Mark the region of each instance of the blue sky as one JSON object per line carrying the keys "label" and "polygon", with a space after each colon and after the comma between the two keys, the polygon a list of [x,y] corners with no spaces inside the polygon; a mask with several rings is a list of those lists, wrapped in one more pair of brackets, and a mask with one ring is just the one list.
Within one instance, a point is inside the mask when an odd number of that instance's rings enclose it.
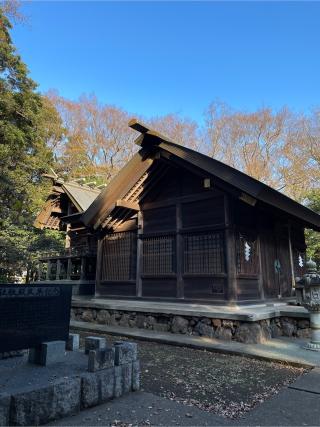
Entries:
{"label": "blue sky", "polygon": [[82,93],[95,93],[101,102],[118,105],[132,113],[151,116],[174,112],[200,121],[204,110],[212,100],[219,99],[238,109],[251,110],[270,104],[276,110],[285,104],[297,111],[307,111],[320,103],[320,3],[298,2],[269,3],[257,2],[170,2],[35,2],[23,2],[23,12],[29,17],[26,25],[17,24],[12,33],[13,40],[41,90],[57,89],[61,95],[76,100]]}

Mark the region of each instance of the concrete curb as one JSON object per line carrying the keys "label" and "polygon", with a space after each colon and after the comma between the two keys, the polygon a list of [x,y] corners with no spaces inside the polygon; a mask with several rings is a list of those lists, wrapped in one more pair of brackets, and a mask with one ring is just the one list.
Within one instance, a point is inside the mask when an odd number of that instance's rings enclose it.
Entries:
{"label": "concrete curb", "polygon": [[110,326],[72,320],[69,325],[73,330],[98,333],[103,333],[120,336],[124,336],[141,340],[157,342],[172,345],[181,346],[210,351],[214,352],[218,352],[284,363],[292,365],[310,367],[320,366],[320,353],[305,350],[301,348],[302,342],[297,339],[273,339],[263,344],[245,344],[235,341],[227,341],[219,340],[207,337],[191,336],[179,334],[166,333],[151,331],[143,329],[127,328],[115,326]]}

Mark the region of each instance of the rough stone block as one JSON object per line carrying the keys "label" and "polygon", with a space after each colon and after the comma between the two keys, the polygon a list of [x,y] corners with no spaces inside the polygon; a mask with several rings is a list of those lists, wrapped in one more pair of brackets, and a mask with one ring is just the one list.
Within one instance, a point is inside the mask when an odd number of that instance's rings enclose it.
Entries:
{"label": "rough stone block", "polygon": [[281,323],[282,331],[284,336],[286,336],[290,337],[296,334],[297,329],[295,325],[289,322],[285,321],[284,321],[282,322]]}
{"label": "rough stone block", "polygon": [[204,336],[213,337],[214,335],[214,328],[200,321],[197,324],[195,327],[195,333],[196,331],[199,335]]}
{"label": "rough stone block", "polygon": [[120,365],[133,362],[133,361],[137,360],[137,343],[117,341],[119,342],[115,342],[115,365]]}
{"label": "rough stone block", "polygon": [[66,344],[65,341],[53,341],[47,342],[42,343],[39,347],[33,348],[29,350],[29,363],[37,364],[41,365],[46,366],[56,363],[63,362],[65,357],[65,348]]}
{"label": "rough stone block", "polygon": [[310,321],[307,319],[302,319],[298,320],[298,328],[302,329],[309,328],[310,326]]}
{"label": "rough stone block", "polygon": [[106,310],[99,310],[97,314],[97,323],[102,324],[110,324],[110,313]]}
{"label": "rough stone block", "polygon": [[84,310],[81,315],[81,320],[87,322],[93,322],[94,320],[94,315],[92,310],[90,309],[86,310]]}
{"label": "rough stone block", "polygon": [[262,332],[260,324],[256,323],[242,323],[237,329],[235,335],[235,339],[243,343],[250,344],[254,344],[261,343],[265,341],[265,338]]}
{"label": "rough stone block", "polygon": [[88,360],[88,371],[90,372],[94,372],[112,367],[114,366],[115,356],[115,349],[112,347],[107,347],[100,350],[90,350]]}
{"label": "rough stone block", "polygon": [[114,368],[110,368],[102,371],[97,374],[98,375],[100,380],[101,394],[101,402],[104,402],[112,398],[113,398],[114,394],[115,381]]}
{"label": "rough stone block", "polygon": [[106,339],[102,337],[101,337],[90,336],[85,338],[85,354],[89,354],[89,351],[92,350],[100,350],[106,347]]}
{"label": "rough stone block", "polygon": [[132,362],[131,362],[121,365],[122,371],[122,389],[123,393],[127,393],[131,391],[132,387]]}
{"label": "rough stone block", "polygon": [[132,391],[136,391],[140,390],[140,362],[141,361],[137,360],[132,363]]}
{"label": "rough stone block", "polygon": [[232,340],[232,330],[228,327],[218,327],[215,332],[214,334],[215,338],[216,338],[224,340]]}
{"label": "rough stone block", "polygon": [[79,334],[76,334],[70,333],[68,339],[66,343],[66,350],[70,351],[74,351],[79,350],[80,343],[80,339]]}
{"label": "rough stone block", "polygon": [[171,328],[172,333],[177,333],[186,334],[188,330],[188,324],[189,324],[188,320],[180,316],[175,316],[173,319],[172,323]]}
{"label": "rough stone block", "polygon": [[5,394],[1,394],[0,397],[0,426],[5,426],[9,425],[9,421],[10,405],[11,398],[10,395]]}
{"label": "rough stone block", "polygon": [[153,325],[153,330],[161,332],[168,332],[170,328],[168,324],[166,323],[157,323]]}
{"label": "rough stone block", "polygon": [[300,338],[310,338],[311,336],[311,328],[307,328],[303,329],[298,329],[297,332],[297,337]]}
{"label": "rough stone block", "polygon": [[81,408],[88,408],[99,404],[101,392],[101,383],[98,375],[90,373],[91,374],[86,374],[81,377]]}
{"label": "rough stone block", "polygon": [[122,367],[120,366],[115,366],[114,369],[114,397],[120,397],[123,393],[123,384]]}
{"label": "rough stone block", "polygon": [[60,418],[76,414],[80,409],[80,378],[65,378],[67,379],[58,380],[49,386],[35,390],[21,393],[12,396],[12,400],[10,414],[10,425],[41,425]]}
{"label": "rough stone block", "polygon": [[279,324],[273,323],[275,324],[271,324],[270,327],[271,336],[272,338],[276,338],[282,335],[282,332],[280,327]]}
{"label": "rough stone block", "polygon": [[212,324],[213,326],[219,328],[217,327],[221,327],[222,321],[220,319],[214,318],[215,319],[211,319]]}

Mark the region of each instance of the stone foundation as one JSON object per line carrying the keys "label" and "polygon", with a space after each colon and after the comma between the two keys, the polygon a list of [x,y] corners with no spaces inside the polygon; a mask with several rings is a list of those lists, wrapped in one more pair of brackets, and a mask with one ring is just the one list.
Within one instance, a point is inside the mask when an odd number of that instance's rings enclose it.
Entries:
{"label": "stone foundation", "polygon": [[147,313],[83,307],[74,307],[71,311],[71,320],[90,322],[104,325],[153,330],[159,332],[168,332],[182,334],[202,336],[226,340],[235,340],[243,343],[252,344],[261,343],[271,338],[282,336],[302,338],[309,338],[310,334],[310,324],[309,319],[289,317],[278,317],[258,321],[248,322],[215,318],[201,317],[182,316],[159,313]]}

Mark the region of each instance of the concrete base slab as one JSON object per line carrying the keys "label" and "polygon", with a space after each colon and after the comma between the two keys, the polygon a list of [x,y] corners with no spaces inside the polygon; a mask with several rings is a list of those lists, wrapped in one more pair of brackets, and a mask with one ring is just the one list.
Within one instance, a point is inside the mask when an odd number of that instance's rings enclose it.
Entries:
{"label": "concrete base slab", "polygon": [[104,426],[115,425],[124,426],[128,425],[139,426],[151,425],[156,426],[224,426],[231,425],[230,420],[224,418],[211,413],[205,412],[195,407],[190,407],[149,393],[141,392],[137,392],[125,396],[94,408],[84,411],[73,417],[69,417],[59,421],[47,424],[51,426]]}
{"label": "concrete base slab", "polygon": [[[320,372],[320,368],[315,368],[312,370],[307,374],[303,375],[296,380],[289,388],[307,392],[314,393],[320,395]],[[319,397],[319,402],[320,400],[320,396]]]}
{"label": "concrete base slab", "polygon": [[232,425],[253,426],[320,426],[320,404],[319,395],[313,394],[291,389],[287,389],[277,395],[271,399],[254,409],[244,417]]}
{"label": "concrete base slab", "polygon": [[103,333],[129,337],[139,339],[195,348],[204,349],[211,351],[243,355],[258,358],[314,367],[315,366],[320,366],[320,354],[317,352],[312,352],[301,348],[308,340],[292,339],[283,337],[276,339],[272,339],[263,344],[245,344],[235,341],[227,341],[206,337],[192,336],[152,331],[142,329],[126,328],[115,326],[100,325],[88,322],[71,321],[70,325],[73,330],[99,333]]}
{"label": "concrete base slab", "polygon": [[92,298],[77,296],[73,296],[72,301],[72,307],[83,307],[112,310],[117,310],[133,312],[158,313],[186,316],[203,317],[225,319],[229,319],[250,322],[284,316],[300,318],[309,318],[309,314],[307,310],[300,306],[289,305],[285,302],[273,303],[259,304],[244,306],[237,306],[202,304],[197,304],[184,302],[182,303],[151,301],[124,300],[97,298]]}

